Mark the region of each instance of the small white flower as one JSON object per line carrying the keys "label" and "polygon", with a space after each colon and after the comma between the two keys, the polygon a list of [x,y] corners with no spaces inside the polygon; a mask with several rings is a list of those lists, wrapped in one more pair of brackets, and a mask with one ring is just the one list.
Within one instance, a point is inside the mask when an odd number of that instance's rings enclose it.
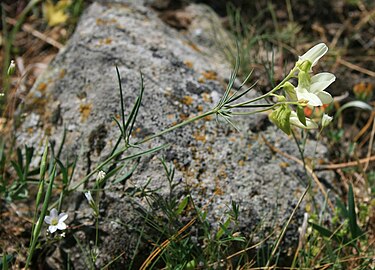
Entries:
{"label": "small white flower", "polygon": [[310,49],[304,54],[301,56],[299,56],[299,61],[298,59],[297,65],[302,63],[306,61],[309,61],[311,64],[310,70],[311,72],[311,67],[315,66],[318,60],[328,51],[328,47],[323,43],[319,43]]}
{"label": "small white flower", "polygon": [[90,191],[88,191],[84,193],[85,196],[87,200],[89,205],[92,209],[94,212],[95,216],[98,216],[99,214],[99,210],[96,203],[95,202],[92,196]]}
{"label": "small white flower", "polygon": [[99,171],[97,175],[96,181],[97,180],[99,182],[103,180],[106,176],[106,173],[103,171]]}
{"label": "small white flower", "polygon": [[84,193],[85,196],[89,204],[93,203],[94,201],[90,191],[88,191]]}
{"label": "small white flower", "polygon": [[323,114],[322,118],[322,122],[321,122],[322,124],[323,129],[324,127],[328,126],[333,119],[333,117],[332,117],[327,114]]}
{"label": "small white flower", "polygon": [[65,230],[67,226],[64,222],[68,217],[69,216],[65,213],[60,213],[59,215],[57,211],[54,207],[50,212],[50,216],[45,216],[44,221],[51,226],[48,227],[48,231],[51,233],[53,233],[57,230]]}
{"label": "small white flower", "polygon": [[317,129],[318,127],[318,125],[310,119],[308,118],[306,118],[306,126],[299,120],[296,112],[292,111],[290,117],[290,124],[296,126],[300,128],[307,129]]}
{"label": "small white flower", "polygon": [[299,99],[308,100],[308,105],[313,106],[321,106],[324,104],[328,104],[333,101],[332,97],[328,92],[324,91],[328,86],[334,82],[336,78],[333,74],[325,72],[326,73],[320,73],[315,75],[311,77],[311,81],[310,85],[303,87],[297,86],[299,87],[295,88],[298,101]]}

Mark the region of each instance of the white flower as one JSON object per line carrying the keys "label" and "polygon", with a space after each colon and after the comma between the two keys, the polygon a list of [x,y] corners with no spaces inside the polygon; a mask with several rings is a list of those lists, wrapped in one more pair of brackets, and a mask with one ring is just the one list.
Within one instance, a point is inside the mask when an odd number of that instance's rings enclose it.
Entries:
{"label": "white flower", "polygon": [[90,191],[88,191],[84,193],[85,196],[88,202],[90,207],[91,207],[94,212],[94,213],[97,217],[99,214],[99,210],[96,203],[95,202],[92,196]]}
{"label": "white flower", "polygon": [[310,119],[308,118],[306,118],[306,126],[299,120],[296,112],[292,111],[290,117],[290,124],[296,126],[300,128],[307,129],[317,129],[318,127],[318,125]]}
{"label": "white flower", "polygon": [[316,65],[317,61],[328,51],[328,47],[323,43],[319,43],[310,49],[304,54],[301,56],[299,56],[299,59],[296,65],[301,64],[306,61],[308,61],[311,63],[310,70],[311,72],[311,68]]}
{"label": "white flower", "polygon": [[57,211],[54,207],[50,212],[50,216],[45,216],[44,221],[51,226],[48,227],[48,231],[51,233],[54,233],[57,229],[60,230],[65,230],[67,226],[64,222],[68,217],[69,216],[65,213],[60,213],[59,215]]}
{"label": "white flower", "polygon": [[333,74],[329,73],[320,73],[311,77],[311,81],[309,85],[304,87],[299,87],[295,88],[298,101],[299,100],[308,100],[308,105],[315,106],[321,106],[324,104],[328,104],[333,101],[332,97],[329,93],[324,91],[328,86],[334,82],[336,78]]}
{"label": "white flower", "polygon": [[89,204],[93,203],[94,201],[90,191],[86,192],[84,194]]}
{"label": "white flower", "polygon": [[103,171],[99,171],[97,175],[96,181],[97,180],[99,182],[103,180],[106,176],[106,173]]}
{"label": "white flower", "polygon": [[323,114],[322,118],[322,122],[321,122],[322,124],[323,129],[324,127],[328,126],[333,119],[334,118],[326,114]]}

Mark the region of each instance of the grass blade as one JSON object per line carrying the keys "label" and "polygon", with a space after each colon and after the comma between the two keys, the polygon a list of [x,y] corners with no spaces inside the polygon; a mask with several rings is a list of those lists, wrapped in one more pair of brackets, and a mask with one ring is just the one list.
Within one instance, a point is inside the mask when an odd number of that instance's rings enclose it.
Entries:
{"label": "grass blade", "polygon": [[355,208],[355,206],[354,195],[353,190],[351,183],[349,186],[348,201],[348,210],[349,226],[352,237],[352,239],[354,239],[361,236],[363,234],[357,223]]}

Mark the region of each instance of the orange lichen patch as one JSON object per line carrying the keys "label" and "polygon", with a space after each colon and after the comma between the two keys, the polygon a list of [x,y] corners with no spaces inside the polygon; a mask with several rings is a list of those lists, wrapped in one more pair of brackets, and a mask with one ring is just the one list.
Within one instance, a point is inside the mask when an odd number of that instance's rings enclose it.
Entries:
{"label": "orange lichen patch", "polygon": [[209,116],[204,117],[204,120],[207,121],[211,121],[212,119],[212,115],[207,115]]}
{"label": "orange lichen patch", "polygon": [[135,136],[141,132],[143,130],[139,127],[137,128],[132,132],[132,136]]}
{"label": "orange lichen patch", "polygon": [[112,39],[110,38],[107,38],[99,40],[99,44],[102,45],[104,44],[107,45],[112,43]]}
{"label": "orange lichen patch", "polygon": [[218,196],[223,195],[224,195],[224,191],[223,190],[220,186],[216,186],[214,193],[216,195],[220,195]]}
{"label": "orange lichen patch", "polygon": [[212,98],[210,94],[203,92],[205,93],[201,93],[203,94],[201,95],[204,102],[208,103],[212,103]]}
{"label": "orange lichen patch", "polygon": [[192,69],[193,67],[193,63],[191,61],[187,60],[185,60],[184,63],[188,68]]}
{"label": "orange lichen patch", "polygon": [[205,82],[205,78],[202,76],[198,78],[198,82],[200,83],[204,83]]}
{"label": "orange lichen patch", "polygon": [[168,114],[167,117],[167,119],[172,120],[176,117],[175,116],[174,114]]}
{"label": "orange lichen patch", "polygon": [[197,45],[191,42],[188,42],[187,46],[188,45],[189,46],[194,50],[198,52],[202,52],[201,51]]}
{"label": "orange lichen patch", "polygon": [[281,168],[286,168],[290,166],[290,164],[286,162],[280,162],[279,165]]}
{"label": "orange lichen patch", "polygon": [[229,138],[229,141],[234,142],[236,141],[236,137],[233,136]]}
{"label": "orange lichen patch", "polygon": [[58,78],[59,76],[59,79],[61,79],[65,77],[66,73],[66,69],[61,69],[63,70],[60,70],[59,74]]}
{"label": "orange lichen patch", "polygon": [[201,105],[199,105],[195,108],[200,112],[204,111],[203,110],[203,106]]}
{"label": "orange lichen patch", "polygon": [[48,85],[46,85],[48,84],[43,82],[39,84],[37,88],[40,92],[44,92],[47,88]]}
{"label": "orange lichen patch", "polygon": [[42,88],[43,90],[40,91],[42,94],[40,97],[30,93],[28,94],[26,99],[27,101],[25,108],[25,111],[33,111],[39,114],[40,115],[45,115],[46,113],[46,106],[48,105],[48,101],[45,95],[45,94],[42,93],[45,92],[45,89],[43,85]]}
{"label": "orange lichen patch", "polygon": [[205,79],[210,80],[217,80],[217,73],[214,71],[209,71],[211,70],[202,72],[202,76],[203,75]]}
{"label": "orange lichen patch", "polygon": [[193,134],[194,139],[198,141],[206,142],[206,135],[204,134],[202,134],[198,132],[197,132]]}
{"label": "orange lichen patch", "polygon": [[184,96],[182,100],[182,103],[188,106],[189,106],[193,103],[194,99],[190,96]]}
{"label": "orange lichen patch", "polygon": [[86,121],[90,114],[92,109],[92,104],[81,104],[80,107],[79,112],[80,110],[81,117],[81,121],[84,122]]}
{"label": "orange lichen patch", "polygon": [[188,117],[188,115],[186,114],[181,113],[179,116],[179,117],[182,121],[187,119]]}
{"label": "orange lichen patch", "polygon": [[96,20],[96,24],[99,26],[103,26],[117,23],[117,20],[113,19],[107,20],[109,19],[105,19],[99,18],[97,19]]}

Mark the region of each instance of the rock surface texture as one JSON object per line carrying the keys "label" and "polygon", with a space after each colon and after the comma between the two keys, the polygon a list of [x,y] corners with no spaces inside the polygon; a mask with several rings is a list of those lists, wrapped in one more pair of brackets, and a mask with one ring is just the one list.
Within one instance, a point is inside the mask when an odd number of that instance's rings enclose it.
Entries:
{"label": "rock surface texture", "polygon": [[[189,6],[184,29],[180,32],[164,23],[155,11],[139,1],[95,2],[85,12],[72,38],[37,82],[27,98],[26,105],[27,117],[19,132],[18,143],[32,145],[41,151],[43,140],[47,137],[59,146],[66,128],[66,138],[61,159],[79,157],[72,184],[77,182],[109,155],[121,133],[112,118],[120,115],[120,102],[115,65],[119,68],[122,80],[125,110],[128,115],[139,92],[140,69],[144,75],[145,91],[132,139],[133,142],[212,108],[224,92],[231,70],[230,66],[214,48],[214,40],[211,35],[208,16],[214,16],[205,5]],[[113,267],[128,265],[133,255],[145,219],[138,214],[148,210],[147,200],[138,192],[149,182],[146,190],[155,190],[162,197],[169,196],[169,185],[159,158],[163,157],[176,168],[174,196],[186,196],[189,192],[197,207],[205,207],[214,232],[233,200],[240,205],[240,227],[249,233],[261,223],[266,230],[280,227],[290,214],[305,186],[305,178],[302,167],[273,154],[262,138],[266,138],[271,144],[287,153],[298,156],[298,152],[294,142],[268,122],[267,115],[254,115],[235,119],[239,132],[224,123],[217,122],[213,119],[203,119],[142,145],[143,149],[165,143],[171,144],[165,150],[143,157],[133,175],[125,182],[113,183],[114,178],[109,178],[101,194],[100,241],[100,253],[96,266],[103,266],[119,254],[123,254]],[[63,252],[72,252],[70,257],[76,269],[85,269],[84,256],[70,235],[74,234],[82,241],[82,245],[92,245],[95,235],[91,211],[81,192],[77,192],[63,203],[63,210],[69,214],[68,224],[75,228],[67,233],[68,244],[63,247]],[[291,242],[297,239],[298,215],[297,222],[291,225],[291,235],[286,238]],[[142,237],[145,259],[149,254],[150,244]],[[94,176],[80,188],[85,190],[93,187]],[[307,155],[312,155],[314,147],[307,145]],[[319,146],[316,155],[321,157],[325,150]],[[62,259],[61,250],[55,253],[56,260]],[[188,214],[181,227],[189,221]]]}

